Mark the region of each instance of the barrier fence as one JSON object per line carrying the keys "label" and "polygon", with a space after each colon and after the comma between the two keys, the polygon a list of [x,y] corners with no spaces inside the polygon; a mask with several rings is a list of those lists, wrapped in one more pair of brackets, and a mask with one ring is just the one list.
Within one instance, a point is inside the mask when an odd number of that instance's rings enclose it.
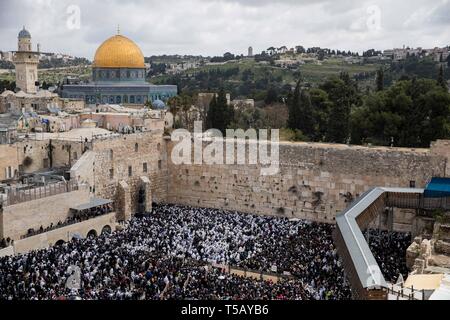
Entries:
{"label": "barrier fence", "polygon": [[70,192],[79,190],[79,185],[73,181],[67,182],[61,182],[55,183],[40,187],[30,189],[22,190],[10,190],[6,191],[6,198],[0,203],[4,207],[14,205],[30,201],[32,201],[56,195]]}
{"label": "barrier fence", "polygon": [[296,278],[292,275],[283,274],[272,272],[263,271],[250,269],[238,267],[237,266],[225,265],[210,263],[189,258],[185,258],[184,261],[189,262],[195,265],[202,266],[206,266],[210,267],[224,270],[227,274],[231,274],[259,280],[263,280],[267,281],[278,282],[282,280],[295,280]]}

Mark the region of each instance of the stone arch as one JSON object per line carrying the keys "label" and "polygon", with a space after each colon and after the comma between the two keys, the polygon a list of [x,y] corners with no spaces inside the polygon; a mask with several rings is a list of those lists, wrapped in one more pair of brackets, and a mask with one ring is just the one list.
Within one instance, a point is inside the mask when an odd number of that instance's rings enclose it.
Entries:
{"label": "stone arch", "polygon": [[95,229],[91,229],[93,230],[90,230],[87,234],[86,238],[95,237],[99,236],[98,235],[97,231]]}
{"label": "stone arch", "polygon": [[102,228],[101,233],[102,235],[106,234],[110,234],[112,231],[111,226],[107,225],[106,225]]}
{"label": "stone arch", "polygon": [[55,246],[62,246],[65,242],[65,241],[61,239],[59,240],[55,243]]}

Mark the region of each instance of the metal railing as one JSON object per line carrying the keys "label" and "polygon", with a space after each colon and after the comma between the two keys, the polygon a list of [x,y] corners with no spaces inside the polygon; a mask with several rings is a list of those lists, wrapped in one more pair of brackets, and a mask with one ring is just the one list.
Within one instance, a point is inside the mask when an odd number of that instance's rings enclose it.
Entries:
{"label": "metal railing", "polygon": [[391,285],[391,286],[387,288],[388,295],[390,295],[396,297],[396,300],[426,300],[425,290],[416,290],[413,286],[409,287],[404,287],[403,283],[399,285]]}
{"label": "metal railing", "polygon": [[1,204],[4,207],[45,198],[61,194],[79,190],[79,186],[77,182],[73,181],[66,182],[61,182],[49,184],[44,186],[38,187],[22,190],[6,190],[6,199],[3,200]]}

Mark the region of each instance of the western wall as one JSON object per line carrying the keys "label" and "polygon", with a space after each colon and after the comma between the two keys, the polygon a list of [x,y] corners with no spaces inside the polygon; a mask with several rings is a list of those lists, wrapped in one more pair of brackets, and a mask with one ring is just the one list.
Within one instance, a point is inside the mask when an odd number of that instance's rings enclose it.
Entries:
{"label": "western wall", "polygon": [[[312,143],[281,143],[279,151],[280,157],[280,172],[272,176],[261,176],[261,165],[195,165],[191,164],[175,165],[169,160],[168,167],[168,202],[203,207],[221,208],[251,213],[283,216],[291,218],[298,218],[330,223],[334,221],[336,215],[349,205],[354,199],[370,188],[378,186],[395,187],[424,187],[429,179],[434,176],[445,176],[448,159],[445,154],[448,150],[447,142],[440,141],[434,144],[431,149],[419,149],[368,147]],[[410,230],[414,212],[399,209],[395,214],[394,227],[398,230]],[[175,144],[170,141],[168,149],[169,156]]]}
{"label": "western wall", "polygon": [[[375,186],[398,187],[424,187],[432,176],[447,176],[450,151],[449,141],[437,141],[428,149],[416,149],[354,146],[314,143],[280,143],[279,171],[276,175],[261,176],[261,165],[216,165],[174,164],[171,158],[175,143],[158,131],[97,139],[88,145],[88,150],[84,153],[86,146],[81,142],[52,141],[52,159],[55,166],[71,165],[70,175],[72,179],[89,186],[89,191],[97,197],[115,200],[118,220],[126,220],[138,211],[150,210],[152,202],[163,202],[203,207],[221,208],[249,213],[273,215],[333,223],[335,216],[366,190]],[[21,164],[25,156],[32,157],[32,165],[28,170],[41,170],[49,156],[48,149],[49,141],[20,142],[22,143],[8,150],[16,150],[17,165]],[[400,210],[395,213],[394,227],[398,230],[410,231],[415,211]],[[144,208],[140,207],[142,203],[144,197]]]}

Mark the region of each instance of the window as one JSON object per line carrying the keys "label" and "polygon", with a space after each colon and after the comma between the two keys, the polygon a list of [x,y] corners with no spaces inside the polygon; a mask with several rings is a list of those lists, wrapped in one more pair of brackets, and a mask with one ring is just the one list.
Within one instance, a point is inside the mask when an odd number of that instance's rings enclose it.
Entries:
{"label": "window", "polygon": [[10,166],[6,168],[5,167],[5,171],[6,179],[9,179],[13,178],[12,169],[12,167]]}
{"label": "window", "polygon": [[160,159],[158,162],[158,169],[161,170],[162,168],[162,162]]}
{"label": "window", "polygon": [[139,150],[139,146],[137,142],[135,145],[135,152],[138,152]]}
{"label": "window", "polygon": [[147,163],[143,163],[143,172],[146,173],[148,172],[148,168]]}
{"label": "window", "polygon": [[416,182],[414,181],[410,181],[410,188],[416,188]]}
{"label": "window", "polygon": [[114,177],[114,169],[110,169],[109,171],[109,175],[110,179],[113,179]]}
{"label": "window", "polygon": [[109,154],[109,158],[111,162],[113,159],[113,150],[110,150]]}
{"label": "window", "polygon": [[77,152],[74,152],[74,160],[77,160],[78,159],[78,155]]}
{"label": "window", "polygon": [[128,176],[131,177],[132,177],[132,166],[129,166],[128,169]]}
{"label": "window", "polygon": [[159,152],[161,148],[161,144],[159,142],[157,145],[157,149]]}

